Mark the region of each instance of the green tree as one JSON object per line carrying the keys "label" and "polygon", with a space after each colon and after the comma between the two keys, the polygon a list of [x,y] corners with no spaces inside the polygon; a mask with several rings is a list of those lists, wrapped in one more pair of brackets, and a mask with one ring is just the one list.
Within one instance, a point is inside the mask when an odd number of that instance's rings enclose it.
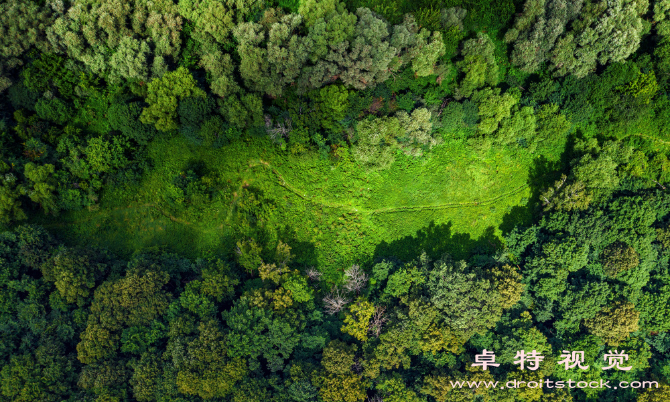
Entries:
{"label": "green tree", "polygon": [[56,189],[56,183],[53,177],[55,170],[54,165],[48,164],[40,166],[30,162],[25,165],[25,169],[24,173],[30,184],[27,193],[31,200],[39,204],[44,209],[45,213],[50,213],[54,214],[58,213],[59,209],[56,199],[55,191]]}
{"label": "green tree", "polygon": [[611,277],[616,277],[619,273],[627,271],[638,266],[640,262],[638,253],[631,247],[624,243],[618,242],[610,245],[602,252],[600,257],[606,274]]}
{"label": "green tree", "polygon": [[629,333],[638,331],[638,325],[640,314],[632,303],[628,302],[618,302],[599,311],[594,318],[584,321],[585,327],[593,334],[601,338],[603,342],[611,346],[617,346],[624,340],[629,337]]}
{"label": "green tree", "polygon": [[175,61],[181,49],[181,37],[179,32],[182,28],[183,21],[176,4],[168,0],[149,1],[143,0],[133,0],[125,2],[114,0],[97,1],[91,0],[74,0],[68,12],[57,18],[47,30],[47,37],[55,49],[84,64],[95,74],[108,75],[113,82],[122,79],[144,79],[148,70],[149,56],[153,54],[152,78],[159,78],[165,70],[165,58]]}
{"label": "green tree", "polygon": [[477,37],[466,41],[461,52],[464,59],[456,63],[456,67],[465,75],[458,87],[456,96],[458,100],[463,97],[471,97],[474,91],[487,85],[494,86],[498,84],[499,80],[499,73],[498,64],[495,59],[494,54],[495,46],[487,34],[479,32]]}
{"label": "green tree", "polygon": [[510,61],[528,73],[536,72],[544,62],[550,61],[556,75],[573,74],[580,78],[595,70],[597,63],[603,65],[609,62],[621,62],[638,49],[642,35],[646,29],[642,16],[646,13],[649,5],[648,0],[617,0],[613,2],[549,0],[526,0],[523,12],[517,18],[513,27],[505,34],[505,39],[508,43],[515,42]]}
{"label": "green tree", "polygon": [[621,62],[637,50],[640,44],[641,36],[645,30],[645,26],[641,17],[647,12],[649,1],[645,0],[618,0],[607,4],[601,3],[588,3],[584,9],[571,25],[572,30],[564,36],[557,40],[550,58],[558,76],[573,74],[578,77],[582,77],[595,70],[597,63],[603,65],[609,62]]}
{"label": "green tree", "polygon": [[464,261],[453,263],[445,261],[437,261],[429,275],[428,288],[432,304],[442,312],[445,323],[465,340],[476,334],[484,332],[488,329],[493,327],[500,318],[505,304],[500,293],[496,292],[496,283],[484,275],[480,268],[474,267],[468,267]]}
{"label": "green tree", "polygon": [[221,52],[222,47],[231,44],[230,34],[237,24],[245,22],[249,16],[259,11],[263,7],[263,2],[256,0],[230,1],[219,0],[182,0],[178,5],[180,15],[195,25],[190,33],[192,39],[200,44],[201,55],[203,59],[214,52]]}
{"label": "green tree", "polygon": [[366,300],[359,298],[358,300],[350,304],[348,309],[349,309],[350,314],[345,314],[344,325],[341,329],[342,332],[347,333],[362,342],[367,341],[370,320],[375,311],[374,305]]}
{"label": "green tree", "polygon": [[365,398],[364,386],[359,376],[353,373],[351,368],[354,364],[354,360],[357,349],[356,345],[348,345],[341,341],[335,340],[331,341],[324,349],[321,364],[326,373],[314,373],[316,378],[312,381],[320,386],[319,393],[323,401],[334,402],[340,401],[351,402],[363,401]]}
{"label": "green tree", "polygon": [[356,130],[358,137],[358,141],[353,150],[353,155],[357,162],[369,169],[374,170],[382,170],[387,168],[393,163],[394,159],[392,148],[396,142],[395,137],[403,134],[404,131],[399,121],[396,117],[380,117],[361,121],[357,123]]}
{"label": "green tree", "polygon": [[199,323],[198,330],[198,336],[183,346],[187,352],[185,356],[178,358],[176,366],[178,370],[176,378],[176,384],[180,392],[189,395],[195,395],[204,399],[223,398],[232,392],[236,384],[247,375],[248,370],[243,360],[239,358],[230,358],[225,339],[220,327],[215,320]]}
{"label": "green tree", "polygon": [[142,112],[140,118],[141,122],[145,124],[153,124],[159,131],[169,131],[179,128],[176,119],[179,102],[189,97],[202,97],[206,96],[203,90],[197,87],[196,83],[189,71],[183,67],[179,67],[176,71],[164,74],[161,78],[152,80],[148,85],[146,102],[148,105]]}
{"label": "green tree", "polygon": [[4,225],[10,224],[12,222],[27,219],[27,217],[21,206],[20,196],[24,194],[24,187],[18,183],[16,177],[11,173],[5,171],[0,178],[0,223]]}
{"label": "green tree", "polygon": [[281,96],[285,86],[294,82],[298,76],[309,55],[309,47],[305,38],[297,34],[297,30],[303,21],[300,15],[291,14],[282,17],[279,21],[271,25],[267,31],[264,26],[259,23],[248,22],[240,24],[234,28],[233,34],[238,43],[238,52],[240,56],[239,72],[247,87],[255,91],[262,92],[274,97]]}
{"label": "green tree", "polygon": [[[22,58],[32,47],[42,52],[49,52],[53,50],[47,38],[46,33],[47,28],[53,23],[56,12],[49,7],[44,7],[30,0],[16,0],[0,3],[0,94],[11,85],[10,72],[24,63]],[[60,13],[64,11],[61,6]]]}
{"label": "green tree", "polygon": [[436,138],[432,136],[433,131],[431,119],[431,112],[424,108],[417,108],[410,115],[404,111],[399,111],[396,116],[405,134],[397,135],[398,146],[408,155],[417,156],[421,156],[423,151],[423,147],[431,148],[442,143],[441,138]]}
{"label": "green tree", "polygon": [[61,247],[57,251],[49,260],[42,264],[41,269],[43,276],[47,281],[54,282],[56,288],[67,303],[76,303],[80,306],[84,305],[93,291],[107,272],[108,268],[106,264],[99,262],[100,257],[82,250],[72,249]]}
{"label": "green tree", "polygon": [[490,134],[497,130],[501,121],[511,116],[512,107],[519,102],[519,98],[516,93],[509,91],[501,95],[500,88],[486,88],[476,92],[471,99],[478,104],[481,121],[478,126],[478,130],[484,134]]}
{"label": "green tree", "polygon": [[145,272],[136,269],[129,271],[123,278],[105,281],[95,291],[86,328],[81,335],[81,342],[77,345],[78,359],[85,364],[91,364],[115,356],[120,346],[121,333],[124,328],[129,327],[146,325],[162,314],[167,309],[172,295],[162,289],[169,280],[169,275],[164,272],[150,270]]}

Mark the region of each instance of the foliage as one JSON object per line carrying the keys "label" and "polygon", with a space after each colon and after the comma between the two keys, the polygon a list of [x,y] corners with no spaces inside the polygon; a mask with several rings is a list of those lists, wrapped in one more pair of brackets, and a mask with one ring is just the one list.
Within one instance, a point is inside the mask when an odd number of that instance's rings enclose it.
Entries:
{"label": "foliage", "polygon": [[538,70],[542,63],[549,60],[555,73],[560,76],[571,74],[581,78],[595,69],[597,63],[603,65],[609,62],[621,62],[631,55],[639,47],[642,35],[646,32],[641,16],[646,13],[649,5],[647,0],[632,1],[622,0],[609,3],[584,1],[568,2],[561,0],[546,1],[528,0],[524,6],[524,11],[517,19],[513,28],[506,33],[504,40],[515,43],[511,60],[523,70],[530,73]]}
{"label": "foliage", "polygon": [[[668,1],[460,0],[430,1],[348,0],[193,0],[171,1],[11,0],[0,4],[0,91],[0,161],[0,240],[0,401],[314,401],[623,401],[664,399],[661,390],[526,387],[502,389],[459,387],[452,381],[611,381],[670,381],[670,291],[669,262],[670,102],[668,95]],[[610,348],[626,352],[631,370],[604,370]],[[583,351],[589,370],[562,368],[565,351]],[[543,354],[539,370],[518,370],[517,352]],[[473,364],[484,349],[495,352],[498,365],[485,370]]]}
{"label": "foliage", "polygon": [[179,127],[176,121],[177,113],[179,102],[190,97],[205,97],[204,91],[197,87],[195,81],[190,73],[185,68],[181,67],[173,72],[166,73],[160,78],[152,80],[148,85],[146,103],[149,105],[141,112],[140,121],[145,124],[154,124],[159,131],[168,131],[176,129]]}
{"label": "foliage", "polygon": [[487,85],[492,86],[497,85],[500,79],[499,75],[498,64],[495,59],[494,54],[495,47],[488,35],[480,32],[476,38],[465,41],[461,54],[464,58],[455,65],[465,74],[458,88],[457,98],[466,97],[471,97],[474,91]]}
{"label": "foliage", "polygon": [[[87,0],[73,1],[67,12],[57,18],[47,30],[47,36],[52,46],[59,51],[82,63],[95,74],[105,75],[113,82],[120,82],[121,79],[146,81],[149,77],[159,78],[164,71],[165,58],[175,60],[181,49],[181,38],[179,34],[182,24],[182,19],[175,4],[165,0],[150,2],[140,0],[128,2],[121,2],[114,0],[99,2]],[[152,67],[148,66],[152,57]]]}

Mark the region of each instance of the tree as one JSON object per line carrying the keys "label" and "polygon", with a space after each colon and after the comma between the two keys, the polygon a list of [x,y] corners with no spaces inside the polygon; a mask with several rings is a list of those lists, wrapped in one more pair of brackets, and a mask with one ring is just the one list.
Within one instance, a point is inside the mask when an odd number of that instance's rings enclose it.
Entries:
{"label": "tree", "polygon": [[318,377],[312,380],[320,386],[319,392],[321,397],[324,401],[333,402],[339,401],[352,402],[363,401],[365,397],[364,387],[360,377],[353,373],[351,369],[355,362],[356,345],[348,345],[342,341],[334,340],[329,343],[323,350],[323,355],[321,364],[325,372]]}
{"label": "tree", "polygon": [[27,219],[27,217],[21,206],[21,202],[19,199],[24,193],[24,187],[18,183],[16,177],[11,173],[5,171],[0,178],[0,224],[7,225],[14,221],[17,221]]}
{"label": "tree", "polygon": [[90,138],[84,151],[87,161],[94,172],[105,173],[112,172],[118,169],[125,167],[130,161],[125,157],[124,152],[128,147],[127,141],[125,143],[118,138],[113,138],[112,141],[107,141],[99,137],[97,138]]}
{"label": "tree", "polygon": [[511,57],[511,62],[519,67],[524,72],[531,73],[535,71],[548,59],[557,39],[563,34],[569,21],[577,17],[582,8],[583,0],[569,2],[562,0],[528,0],[524,5],[523,13],[516,20],[513,28],[507,31],[505,37],[506,43],[515,42]]}
{"label": "tree", "polygon": [[343,309],[345,305],[349,303],[350,300],[345,297],[339,289],[335,287],[333,290],[322,299],[326,313],[330,315],[337,313]]}
{"label": "tree", "polygon": [[517,106],[513,108],[513,112],[510,118],[503,119],[500,123],[499,129],[495,131],[495,140],[506,145],[524,141],[528,144],[534,144],[536,133],[537,121],[536,116],[532,107],[526,106],[519,108]]}
{"label": "tree", "polygon": [[179,67],[176,71],[167,73],[160,78],[154,79],[148,84],[147,97],[145,101],[149,105],[141,112],[140,121],[145,124],[154,124],[156,128],[161,131],[169,131],[179,128],[176,119],[179,102],[189,97],[206,97],[204,91],[197,87],[195,81],[190,73],[183,67]]}
{"label": "tree", "polygon": [[77,346],[78,358],[82,363],[89,364],[115,356],[118,350],[121,332],[125,327],[140,326],[146,325],[155,319],[167,309],[172,295],[162,289],[169,280],[169,276],[166,272],[131,270],[125,277],[115,280],[109,280],[100,285],[95,292],[86,329],[81,335],[81,341]]}
{"label": "tree", "polygon": [[574,74],[578,78],[583,77],[596,68],[596,63],[603,65],[609,62],[621,62],[638,49],[642,34],[645,29],[641,16],[647,12],[648,0],[618,0],[610,3],[605,7],[597,3],[589,3],[571,26],[572,30],[557,41],[550,59],[556,70],[556,75]]}
{"label": "tree", "polygon": [[493,326],[499,320],[505,305],[509,305],[502,300],[502,295],[496,291],[496,282],[484,276],[483,272],[478,267],[468,267],[464,261],[456,263],[450,263],[446,261],[437,261],[429,275],[429,280],[427,284],[431,302],[436,308],[442,312],[444,321],[449,327],[463,338],[467,339],[477,333],[482,333]]}
{"label": "tree", "polygon": [[217,50],[210,53],[203,54],[199,65],[211,75],[211,79],[210,88],[213,93],[223,98],[241,91],[239,86],[233,77],[234,67],[230,54]]}
{"label": "tree", "polygon": [[232,358],[249,358],[250,369],[260,368],[259,357],[264,358],[267,362],[267,367],[270,371],[275,372],[284,369],[286,360],[288,360],[296,347],[300,343],[301,335],[304,325],[299,318],[283,317],[280,311],[275,311],[259,306],[253,306],[253,295],[247,295],[235,302],[232,309],[223,313],[223,317],[230,329],[226,338],[227,344],[227,355]]}
{"label": "tree", "polygon": [[31,353],[15,353],[8,360],[7,364],[3,365],[0,371],[2,382],[0,389],[0,396],[16,402],[26,402],[38,400],[47,401],[57,401],[62,400],[72,394],[72,390],[76,385],[76,366],[72,360],[72,356],[67,353],[64,345],[60,342],[47,339],[40,339],[40,345]]}
{"label": "tree", "polygon": [[397,117],[382,117],[360,121],[355,128],[358,135],[358,142],[353,150],[353,157],[363,166],[372,170],[382,170],[387,168],[393,163],[394,159],[391,147],[396,143],[395,136],[402,135],[403,130]]}
{"label": "tree", "polygon": [[603,342],[611,346],[617,346],[622,341],[629,337],[629,333],[638,331],[638,325],[640,314],[632,303],[628,302],[618,302],[599,311],[594,318],[583,321],[589,332],[601,338]]}
{"label": "tree", "polygon": [[455,27],[461,31],[464,29],[463,24],[463,20],[467,14],[467,10],[463,8],[459,7],[450,7],[452,8],[442,9],[441,12],[441,23],[443,27],[447,29],[451,27]]}
{"label": "tree", "polygon": [[129,36],[121,38],[116,52],[109,58],[110,68],[108,79],[111,83],[120,84],[122,80],[131,81],[148,81],[149,71],[147,60],[150,54],[151,50],[148,43],[144,41],[140,41]]}
{"label": "tree", "polygon": [[262,92],[274,97],[281,96],[284,87],[295,81],[309,55],[309,46],[307,40],[297,34],[297,28],[303,23],[300,15],[291,14],[282,17],[278,22],[272,24],[267,31],[263,25],[251,22],[243,23],[234,28],[233,33],[238,43],[238,52],[241,57],[239,71],[247,87],[255,91]]}
{"label": "tree", "polygon": [[341,12],[344,5],[343,3],[336,0],[304,0],[306,1],[301,1],[297,12],[303,17],[306,27],[310,28],[316,24],[319,20],[323,20],[336,12]]}
{"label": "tree", "polygon": [[349,102],[350,92],[345,89],[342,85],[329,85],[320,89],[315,97],[316,105],[320,113],[321,125],[324,129],[331,131],[335,131],[343,129],[338,122],[344,119],[349,110]]}
{"label": "tree", "polygon": [[474,91],[487,85],[494,86],[498,84],[499,78],[498,64],[495,59],[494,54],[495,47],[489,36],[479,31],[477,38],[470,39],[465,42],[461,53],[464,59],[456,63],[456,67],[460,69],[465,75],[458,88],[456,96],[458,100],[463,97],[471,97]]}
{"label": "tree", "polygon": [[140,102],[127,102],[122,103],[113,103],[109,108],[107,112],[109,123],[112,129],[120,131],[126,137],[133,140],[142,145],[144,145],[154,137],[156,131],[153,126],[142,123],[140,119],[143,107]]}
{"label": "tree", "polygon": [[639,402],[661,402],[667,400],[670,396],[670,388],[667,384],[663,384],[658,388],[650,388],[641,393],[637,400]]}
{"label": "tree", "polygon": [[40,166],[30,162],[25,165],[25,169],[24,173],[30,184],[29,189],[27,193],[31,200],[39,204],[44,209],[45,213],[49,213],[56,214],[59,210],[54,192],[56,189],[54,176],[55,170],[54,165],[48,164]]}
{"label": "tree", "polygon": [[222,100],[217,101],[220,108],[220,112],[225,118],[229,122],[240,130],[251,127],[258,127],[263,125],[263,107],[261,98],[257,94],[240,92],[240,94],[233,94],[228,96]]}
{"label": "tree", "polygon": [[76,303],[80,306],[84,305],[95,288],[108,270],[107,265],[98,261],[100,257],[82,250],[70,249],[61,246],[52,257],[41,266],[41,270],[43,275],[46,280],[53,282],[56,288],[67,303]]}
{"label": "tree", "polygon": [[408,155],[417,156],[421,156],[423,152],[422,148],[425,147],[431,148],[441,143],[442,138],[436,138],[432,136],[433,130],[431,119],[431,113],[425,108],[417,108],[410,115],[404,111],[399,111],[396,115],[404,133],[397,136],[398,146]]}
{"label": "tree", "polygon": [[240,357],[229,357],[229,350],[226,345],[226,341],[220,327],[216,321],[210,320],[199,324],[197,328],[198,336],[183,346],[187,352],[185,356],[175,356],[177,371],[176,384],[180,392],[189,395],[195,395],[204,399],[223,398],[232,392],[236,384],[246,376],[248,371],[247,366]]}
{"label": "tree", "polygon": [[[48,7],[43,7],[36,3],[28,0],[5,1],[0,6],[0,94],[12,84],[8,76],[10,71],[23,64],[22,56],[33,47],[42,52],[50,52],[52,49],[45,32],[53,22],[56,13]],[[58,11],[63,12],[62,8]]]}
{"label": "tree", "polygon": [[347,291],[352,293],[354,292],[358,294],[367,286],[368,278],[367,274],[361,269],[359,265],[353,265],[345,271],[345,280],[344,287]]}
{"label": "tree", "polygon": [[[327,1],[311,0],[300,2],[299,12],[303,17],[305,25],[308,29],[307,39],[310,46],[310,61],[314,63],[326,56],[329,52],[329,50],[345,41],[349,41],[354,35],[357,20],[357,16],[348,11],[344,2],[325,0]],[[321,86],[315,83],[314,87]]]}
{"label": "tree", "polygon": [[347,333],[362,342],[367,341],[370,321],[375,311],[375,306],[366,300],[359,298],[348,307],[351,314],[346,314],[344,321],[345,325],[341,329],[342,332]]}
{"label": "tree", "polygon": [[164,71],[165,57],[175,62],[181,49],[181,37],[179,32],[182,28],[183,21],[176,4],[168,0],[149,1],[143,0],[134,0],[123,2],[116,0],[75,0],[68,11],[54,21],[53,25],[47,29],[47,36],[52,46],[59,52],[66,53],[69,57],[84,63],[94,74],[108,75],[112,81],[118,82],[120,78],[129,79],[144,79],[148,70],[149,55],[153,55],[152,78],[159,78]]}
{"label": "tree", "polygon": [[639,256],[635,249],[625,244],[625,243],[618,242],[610,245],[602,252],[600,257],[606,274],[611,277],[616,277],[619,273],[627,271],[638,266],[640,262],[639,260]]}
{"label": "tree", "polygon": [[478,104],[481,121],[478,126],[478,130],[484,134],[490,134],[497,130],[501,121],[511,116],[512,107],[519,102],[519,95],[509,90],[500,96],[500,88],[486,88],[476,92],[471,99]]}
{"label": "tree", "polygon": [[552,0],[527,0],[522,14],[516,20],[514,26],[505,34],[505,40],[509,43],[514,42],[514,48],[510,60],[528,74],[537,71],[542,63],[550,61],[557,76],[572,74],[580,78],[595,70],[596,65],[623,61],[639,47],[641,37],[646,28],[641,17],[646,13],[649,5],[648,0],[618,0],[606,3],[604,2]]}
{"label": "tree", "polygon": [[213,52],[220,52],[221,47],[231,44],[230,34],[237,24],[243,23],[247,17],[261,10],[263,3],[257,0],[229,1],[223,0],[185,0],[178,3],[180,15],[195,24],[191,32],[191,37],[200,44],[203,58]]}

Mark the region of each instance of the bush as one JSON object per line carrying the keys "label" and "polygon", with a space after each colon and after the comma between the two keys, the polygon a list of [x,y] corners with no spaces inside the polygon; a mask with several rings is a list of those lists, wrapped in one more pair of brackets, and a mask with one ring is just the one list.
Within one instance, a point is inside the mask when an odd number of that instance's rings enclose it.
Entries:
{"label": "bush", "polygon": [[358,142],[353,151],[354,158],[362,165],[367,168],[373,170],[382,170],[388,168],[394,161],[392,146],[396,144],[395,136],[401,135],[404,131],[396,117],[383,117],[365,120],[358,123],[356,129],[358,137]]}
{"label": "bush", "polygon": [[40,96],[39,92],[30,89],[21,81],[11,86],[8,90],[7,95],[11,104],[13,108],[17,110],[22,109],[26,109],[31,111],[35,111],[35,106]]}
{"label": "bush", "polygon": [[133,102],[129,103],[118,103],[112,104],[108,110],[107,114],[110,125],[112,129],[120,131],[126,137],[133,140],[142,145],[147,144],[157,132],[153,126],[147,124],[143,124],[140,120],[140,116],[143,108],[143,102]]}
{"label": "bush", "polygon": [[148,85],[146,101],[148,105],[142,112],[140,119],[141,122],[147,124],[154,124],[157,129],[161,131],[168,131],[178,129],[177,118],[177,111],[180,101],[190,97],[206,97],[204,91],[197,87],[194,79],[188,70],[183,67],[179,67],[176,71],[166,73],[159,79],[155,79]]}
{"label": "bush", "polygon": [[65,125],[71,118],[73,114],[72,108],[70,107],[61,100],[57,98],[49,99],[43,98],[38,100],[35,106],[35,110],[40,118],[61,125]]}
{"label": "bush", "polygon": [[182,128],[187,127],[199,127],[206,118],[211,114],[215,107],[215,101],[210,97],[194,97],[185,99],[179,104],[178,113]]}

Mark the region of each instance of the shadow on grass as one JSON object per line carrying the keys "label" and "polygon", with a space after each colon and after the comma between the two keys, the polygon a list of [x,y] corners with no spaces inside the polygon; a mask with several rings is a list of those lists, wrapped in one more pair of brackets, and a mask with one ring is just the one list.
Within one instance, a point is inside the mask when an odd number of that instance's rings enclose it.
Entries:
{"label": "shadow on grass", "polygon": [[[437,225],[434,221],[416,233],[391,242],[382,242],[375,249],[373,261],[377,262],[385,258],[396,258],[402,261],[410,261],[419,256],[422,251],[426,252],[431,259],[437,259],[446,253],[455,259],[471,260],[479,256],[491,255],[503,248],[503,240],[495,235],[494,227],[488,227],[483,235],[478,238],[472,238],[468,233],[458,233],[451,222]],[[536,159],[530,169],[528,181],[531,194],[525,206],[516,206],[503,216],[503,220],[499,228],[504,236],[508,234],[516,227],[528,227],[539,221],[543,212],[540,200],[540,194],[560,178],[562,173],[567,173],[569,168],[569,162],[574,156],[574,136],[570,136],[559,161],[552,161],[543,156]]]}
{"label": "shadow on grass", "polygon": [[433,220],[428,226],[420,230],[416,234],[407,236],[391,242],[383,241],[376,247],[373,258],[375,262],[385,258],[396,258],[403,261],[411,261],[420,255],[424,250],[431,259],[437,259],[446,253],[457,259],[470,259],[473,255],[489,254],[493,253],[502,246],[500,239],[495,235],[493,226],[488,227],[483,235],[476,239],[465,233],[456,233],[451,222],[444,224],[436,224]]}
{"label": "shadow on grass", "polygon": [[560,179],[562,173],[568,174],[569,166],[569,161],[574,157],[574,138],[572,135],[568,140],[564,151],[559,161],[550,161],[546,157],[542,156],[536,159],[530,169],[529,174],[528,182],[531,194],[526,205],[513,207],[503,218],[503,221],[499,228],[505,236],[512,231],[515,227],[528,227],[539,221],[543,214],[543,210],[540,198],[541,193]]}

